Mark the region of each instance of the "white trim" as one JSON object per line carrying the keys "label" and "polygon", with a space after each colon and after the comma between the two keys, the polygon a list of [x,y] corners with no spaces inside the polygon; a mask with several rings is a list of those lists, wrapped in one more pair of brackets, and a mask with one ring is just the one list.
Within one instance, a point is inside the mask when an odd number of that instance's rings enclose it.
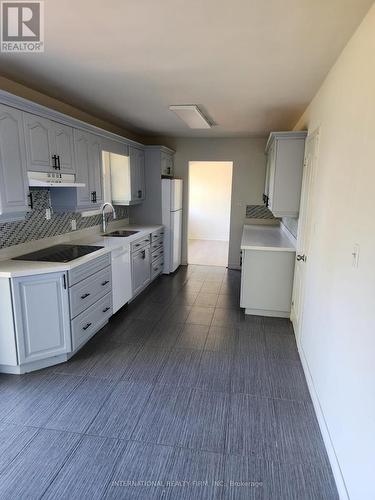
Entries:
{"label": "white trim", "polygon": [[119,135],[108,131],[75,118],[47,107],[0,89],[0,103],[8,106],[46,118],[71,127],[93,133],[109,139],[144,149],[144,145],[138,142]]}
{"label": "white trim", "polygon": [[340,500],[350,500],[343,475],[340,466],[330,434],[328,426],[314,384],[313,380],[303,348],[298,338],[297,339],[297,345],[310,394],[321,432],[332,470]]}

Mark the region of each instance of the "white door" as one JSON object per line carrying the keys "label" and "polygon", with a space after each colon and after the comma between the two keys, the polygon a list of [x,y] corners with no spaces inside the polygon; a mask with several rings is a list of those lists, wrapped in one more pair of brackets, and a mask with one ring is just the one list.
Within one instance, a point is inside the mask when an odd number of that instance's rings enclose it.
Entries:
{"label": "white door", "polygon": [[182,201],[183,185],[183,181],[179,179],[173,179],[171,182],[171,206],[170,210],[173,211],[181,210],[182,208]]}
{"label": "white door", "polygon": [[304,166],[302,186],[298,232],[296,259],[291,316],[298,339],[300,338],[302,325],[302,319],[304,303],[304,292],[306,272],[308,263],[312,223],[311,219],[312,213],[313,183],[317,160],[319,133],[318,130],[307,137],[305,148]]}
{"label": "white door", "polygon": [[170,261],[171,267],[170,272],[174,272],[178,268],[181,263],[181,251],[182,229],[182,210],[171,212],[171,257]]}

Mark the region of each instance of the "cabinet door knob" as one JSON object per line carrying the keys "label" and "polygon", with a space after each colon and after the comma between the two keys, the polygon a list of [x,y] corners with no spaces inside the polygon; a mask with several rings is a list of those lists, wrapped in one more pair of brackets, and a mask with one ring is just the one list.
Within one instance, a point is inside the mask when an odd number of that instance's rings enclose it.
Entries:
{"label": "cabinet door knob", "polygon": [[302,254],[304,255],[298,254],[296,258],[297,261],[301,261],[306,262],[307,258],[306,255]]}

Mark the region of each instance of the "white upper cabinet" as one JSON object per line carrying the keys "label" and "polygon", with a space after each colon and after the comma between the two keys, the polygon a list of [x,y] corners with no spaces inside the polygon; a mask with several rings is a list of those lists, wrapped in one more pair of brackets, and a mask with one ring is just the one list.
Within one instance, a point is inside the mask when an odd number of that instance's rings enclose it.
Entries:
{"label": "white upper cabinet", "polygon": [[303,167],[305,140],[307,132],[275,132],[270,135],[266,148],[267,161],[265,187],[264,194],[264,201],[275,217],[298,217],[300,201]]}
{"label": "white upper cabinet", "polygon": [[18,110],[4,105],[0,105],[0,220],[14,220],[22,218],[29,209],[28,204],[28,185],[26,167],[26,160],[22,112]]}
{"label": "white upper cabinet", "polygon": [[28,113],[24,113],[24,123],[26,144],[27,162],[27,170],[32,171],[74,173],[75,171],[73,140],[73,129],[62,124]]}

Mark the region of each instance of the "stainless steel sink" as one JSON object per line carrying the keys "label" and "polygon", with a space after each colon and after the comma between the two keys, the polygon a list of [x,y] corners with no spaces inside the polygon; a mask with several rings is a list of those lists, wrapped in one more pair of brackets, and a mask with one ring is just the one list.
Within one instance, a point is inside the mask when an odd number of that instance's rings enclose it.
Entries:
{"label": "stainless steel sink", "polygon": [[119,230],[104,234],[103,236],[108,237],[128,237],[138,233],[140,231],[138,231]]}

